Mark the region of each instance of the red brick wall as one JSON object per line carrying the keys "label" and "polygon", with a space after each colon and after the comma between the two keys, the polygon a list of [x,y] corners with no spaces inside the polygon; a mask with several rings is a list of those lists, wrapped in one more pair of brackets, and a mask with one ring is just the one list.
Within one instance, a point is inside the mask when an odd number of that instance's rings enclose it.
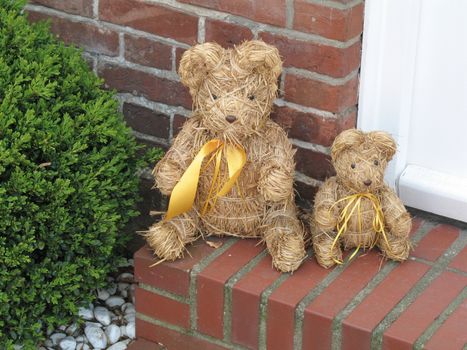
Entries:
{"label": "red brick wall", "polygon": [[32,21],[49,17],[52,21],[52,30],[67,42],[82,47],[89,62],[110,87],[117,89],[127,121],[142,142],[167,147],[180,126],[190,114],[191,100],[187,91],[181,84],[177,75],[178,62],[183,51],[195,43],[214,40],[225,46],[236,44],[246,39],[259,38],[278,47],[284,60],[284,71],[280,79],[280,91],[273,118],[286,129],[292,142],[297,147],[297,187],[304,198],[312,198],[317,185],[334,171],[329,162],[329,146],[340,131],[355,125],[363,22],[363,0],[177,0],[66,0],[33,0],[27,7]]}

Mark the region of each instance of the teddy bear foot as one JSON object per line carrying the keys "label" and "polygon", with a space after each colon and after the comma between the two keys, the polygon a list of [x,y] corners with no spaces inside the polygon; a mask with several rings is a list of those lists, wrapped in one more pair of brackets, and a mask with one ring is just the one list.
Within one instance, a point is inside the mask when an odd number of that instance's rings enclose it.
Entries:
{"label": "teddy bear foot", "polygon": [[301,234],[285,232],[279,233],[277,229],[271,228],[268,233],[266,233],[265,239],[267,247],[272,257],[274,267],[281,272],[292,272],[297,269],[305,258],[306,254],[304,247],[304,241]]}
{"label": "teddy bear foot", "polygon": [[388,242],[382,238],[378,245],[380,249],[387,258],[397,261],[403,261],[407,259],[409,255],[412,245],[409,239],[404,237],[387,236]]}
{"label": "teddy bear foot", "polygon": [[183,256],[185,244],[181,239],[176,227],[169,223],[159,222],[150,227],[147,233],[145,233],[145,237],[149,246],[153,249],[155,255],[163,260],[172,261]]}

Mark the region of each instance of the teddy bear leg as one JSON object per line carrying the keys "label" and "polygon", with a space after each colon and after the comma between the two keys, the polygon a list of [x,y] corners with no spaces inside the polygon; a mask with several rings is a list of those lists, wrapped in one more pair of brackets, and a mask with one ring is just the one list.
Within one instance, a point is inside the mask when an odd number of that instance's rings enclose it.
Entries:
{"label": "teddy bear leg", "polygon": [[183,214],[168,221],[161,221],[153,224],[145,234],[146,239],[149,245],[153,250],[155,255],[164,260],[172,261],[183,256],[185,245],[194,241],[198,238],[197,223],[198,219],[196,215],[192,210],[191,212]]}
{"label": "teddy bear leg", "polygon": [[325,268],[329,268],[335,265],[337,261],[342,261],[342,251],[341,247],[340,242],[334,243],[334,233],[330,234],[324,231],[322,231],[314,227],[313,229],[312,238],[313,248],[315,256],[319,264]]}
{"label": "teddy bear leg", "polygon": [[403,237],[396,236],[393,234],[386,234],[387,241],[382,237],[379,239],[378,246],[385,256],[390,259],[397,261],[403,261],[407,259],[409,255],[410,251],[412,247],[411,243],[408,237],[403,236]]}
{"label": "teddy bear leg", "polygon": [[298,268],[306,256],[305,247],[304,230],[302,225],[294,213],[281,210],[277,211],[270,210],[265,219],[264,242],[265,240],[267,248],[272,258],[274,267],[282,272],[292,272]]}

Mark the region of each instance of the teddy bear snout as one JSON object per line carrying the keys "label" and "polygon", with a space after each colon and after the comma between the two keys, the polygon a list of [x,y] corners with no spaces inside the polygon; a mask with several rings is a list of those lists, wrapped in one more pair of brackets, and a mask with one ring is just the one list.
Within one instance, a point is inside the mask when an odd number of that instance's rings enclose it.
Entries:
{"label": "teddy bear snout", "polygon": [[226,122],[232,123],[236,121],[237,119],[237,117],[233,115],[228,115],[224,118],[228,121]]}
{"label": "teddy bear snout", "polygon": [[363,181],[364,185],[369,186],[373,183],[372,182],[370,179],[366,179],[368,180]]}

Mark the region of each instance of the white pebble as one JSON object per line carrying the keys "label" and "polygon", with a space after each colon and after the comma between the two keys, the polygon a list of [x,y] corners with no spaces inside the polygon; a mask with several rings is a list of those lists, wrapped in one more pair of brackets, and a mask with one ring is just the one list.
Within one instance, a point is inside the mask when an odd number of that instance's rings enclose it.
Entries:
{"label": "white pebble", "polygon": [[115,308],[119,307],[125,302],[124,299],[118,296],[112,296],[105,301],[105,302],[108,307],[112,309]]}
{"label": "white pebble", "polygon": [[133,283],[134,279],[134,275],[131,273],[121,273],[123,274],[119,275],[117,280],[120,282]]}
{"label": "white pebble", "polygon": [[111,320],[110,314],[108,310],[105,308],[100,306],[96,306],[94,310],[94,317],[95,317],[97,321],[99,321],[102,325],[107,326],[110,324]]}
{"label": "white pebble", "polygon": [[84,343],[78,343],[76,347],[76,350],[90,350],[90,348],[88,344]]}
{"label": "white pebble", "polygon": [[123,341],[116,343],[108,348],[107,350],[123,350],[127,349],[127,344]]}
{"label": "white pebble", "polygon": [[134,259],[128,259],[128,262],[129,266],[134,266]]}
{"label": "white pebble", "polygon": [[120,327],[114,324],[110,324],[105,330],[105,333],[108,339],[110,344],[113,344],[117,342],[121,336],[121,334]]}
{"label": "white pebble", "polygon": [[59,346],[61,350],[75,350],[76,346],[76,341],[73,337],[69,336],[68,336],[64,338],[59,342]]}
{"label": "white pebble", "polygon": [[48,339],[44,342],[44,346],[48,347],[52,347],[54,345],[50,339]]}
{"label": "white pebble", "polygon": [[134,339],[135,337],[135,323],[133,322],[131,322],[127,324],[125,330],[126,336],[131,339]]}
{"label": "white pebble", "polygon": [[83,344],[86,340],[85,337],[83,335],[79,335],[81,336],[78,336],[75,338],[77,342],[78,343],[82,342]]}
{"label": "white pebble", "polygon": [[120,327],[121,337],[127,337],[126,331],[126,327],[127,326],[123,325],[121,326]]}
{"label": "white pebble", "polygon": [[60,326],[59,326],[58,330],[59,328],[59,330],[64,332],[65,331],[67,327],[64,325]]}
{"label": "white pebble", "polygon": [[125,300],[128,296],[128,290],[122,290],[120,293],[121,297],[125,298]]}
{"label": "white pebble", "polygon": [[78,330],[78,325],[75,323],[72,324],[66,328],[66,334],[70,336],[74,335],[78,335],[76,334]]}
{"label": "white pebble", "polygon": [[107,344],[107,338],[102,329],[97,327],[87,326],[85,329],[85,334],[86,336],[93,348],[99,349],[103,349],[106,348]]}
{"label": "white pebble", "polygon": [[133,304],[131,303],[126,303],[121,306],[121,310],[126,314],[131,313],[135,313],[135,308]]}
{"label": "white pebble", "polygon": [[117,285],[115,283],[111,282],[106,290],[109,294],[110,295],[114,295],[116,293],[117,289]]}
{"label": "white pebble", "polygon": [[124,319],[129,323],[134,323],[135,321],[135,313],[129,313],[124,315]]}
{"label": "white pebble", "polygon": [[91,308],[87,308],[81,307],[79,310],[78,315],[85,320],[93,320],[94,318],[93,310]]}
{"label": "white pebble", "polygon": [[53,346],[54,346],[58,345],[60,340],[66,337],[66,334],[62,333],[55,333],[51,335],[50,338],[51,341]]}
{"label": "white pebble", "polygon": [[130,285],[129,283],[121,282],[119,282],[117,286],[117,287],[120,292],[126,290],[128,290]]}
{"label": "white pebble", "polygon": [[87,321],[89,322],[85,322],[85,326],[87,327],[90,326],[88,327],[93,327],[102,328],[102,324],[98,322],[91,322]]}
{"label": "white pebble", "polygon": [[98,299],[103,301],[107,300],[110,296],[110,292],[104,289],[97,289],[97,297]]}

